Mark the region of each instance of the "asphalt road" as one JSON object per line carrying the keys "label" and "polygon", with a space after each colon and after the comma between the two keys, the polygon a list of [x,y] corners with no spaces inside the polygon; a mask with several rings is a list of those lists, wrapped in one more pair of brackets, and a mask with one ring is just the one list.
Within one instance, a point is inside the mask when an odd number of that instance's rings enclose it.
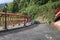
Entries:
{"label": "asphalt road", "polygon": [[59,32],[56,30],[51,26],[47,24],[38,24],[28,27],[20,29],[18,29],[11,31],[4,32],[0,32],[0,40],[60,40],[60,32]]}

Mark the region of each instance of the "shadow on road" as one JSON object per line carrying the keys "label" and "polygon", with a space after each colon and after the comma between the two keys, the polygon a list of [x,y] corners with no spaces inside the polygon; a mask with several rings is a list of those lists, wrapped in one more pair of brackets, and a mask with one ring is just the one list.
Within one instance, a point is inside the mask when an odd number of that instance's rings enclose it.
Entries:
{"label": "shadow on road", "polygon": [[35,24],[33,25],[32,25],[28,27],[19,28],[11,30],[6,31],[2,31],[0,32],[0,36],[9,35],[7,34],[17,33],[23,31],[25,31],[31,29],[35,27],[38,27],[36,26],[40,24]]}

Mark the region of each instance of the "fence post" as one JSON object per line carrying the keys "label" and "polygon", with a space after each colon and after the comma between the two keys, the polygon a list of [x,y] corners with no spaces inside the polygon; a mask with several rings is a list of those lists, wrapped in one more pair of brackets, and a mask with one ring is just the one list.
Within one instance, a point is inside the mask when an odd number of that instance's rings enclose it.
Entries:
{"label": "fence post", "polygon": [[7,12],[7,7],[8,7],[6,3],[4,7],[5,17],[5,29],[7,29],[7,21],[6,18],[7,20],[6,16]]}
{"label": "fence post", "polygon": [[27,14],[25,10],[23,14],[24,14],[24,26],[26,26],[26,16]]}

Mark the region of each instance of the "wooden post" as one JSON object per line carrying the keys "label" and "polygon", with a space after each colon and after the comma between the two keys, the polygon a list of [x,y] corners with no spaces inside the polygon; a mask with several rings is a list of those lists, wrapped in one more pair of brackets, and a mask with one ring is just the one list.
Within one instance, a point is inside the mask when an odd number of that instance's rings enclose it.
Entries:
{"label": "wooden post", "polygon": [[7,17],[6,19],[7,14],[6,16],[7,12],[7,5],[6,3],[4,7],[5,17],[5,29],[7,29],[7,19],[6,21]]}

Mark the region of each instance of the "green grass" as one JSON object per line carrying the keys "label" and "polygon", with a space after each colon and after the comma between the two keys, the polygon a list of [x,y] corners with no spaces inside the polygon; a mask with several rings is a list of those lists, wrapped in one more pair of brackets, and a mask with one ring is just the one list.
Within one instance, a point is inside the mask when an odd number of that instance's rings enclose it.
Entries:
{"label": "green grass", "polygon": [[[60,1],[55,1],[57,2],[48,3],[44,5],[40,6],[39,5],[39,9],[35,16],[35,18],[42,16],[43,18],[49,20],[45,22],[48,23],[46,22],[51,23],[54,19],[54,12],[59,5],[60,3]],[[38,8],[38,7],[37,6],[37,8]]]}

